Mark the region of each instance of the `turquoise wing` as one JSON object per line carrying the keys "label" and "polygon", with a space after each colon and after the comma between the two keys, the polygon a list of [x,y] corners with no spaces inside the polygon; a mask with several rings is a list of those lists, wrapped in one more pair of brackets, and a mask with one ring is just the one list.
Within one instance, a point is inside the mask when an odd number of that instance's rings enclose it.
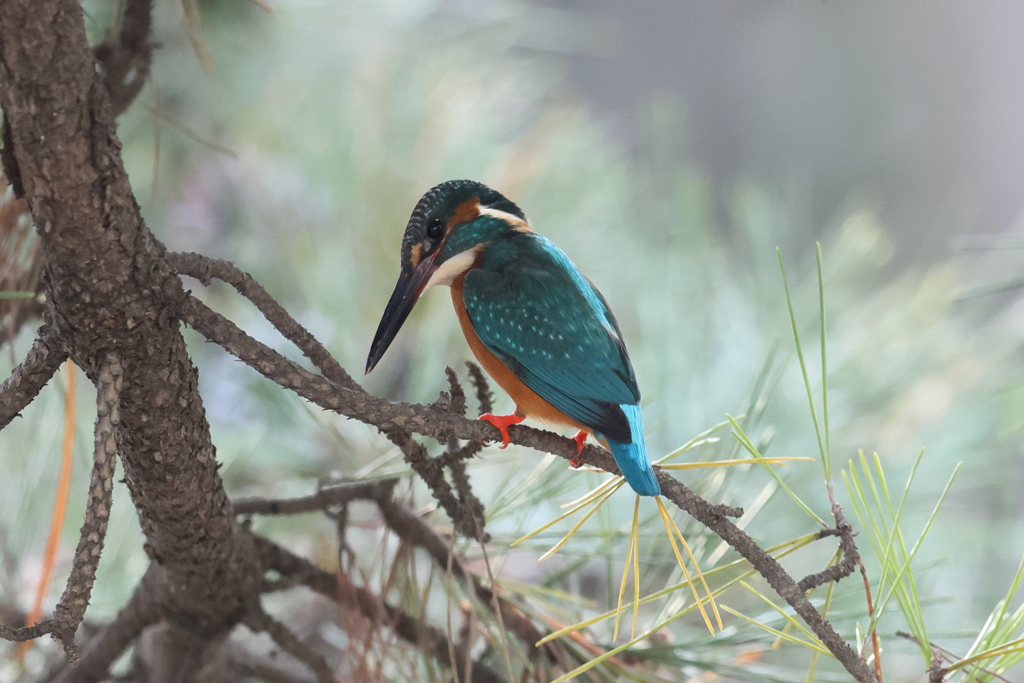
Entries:
{"label": "turquoise wing", "polygon": [[473,327],[483,344],[532,390],[568,416],[612,440],[628,444],[632,441],[631,425],[621,405],[639,403],[640,396],[634,373],[616,323],[603,298],[556,246],[547,239],[534,234],[520,233],[487,246],[478,267],[468,272],[463,285],[464,302]]}

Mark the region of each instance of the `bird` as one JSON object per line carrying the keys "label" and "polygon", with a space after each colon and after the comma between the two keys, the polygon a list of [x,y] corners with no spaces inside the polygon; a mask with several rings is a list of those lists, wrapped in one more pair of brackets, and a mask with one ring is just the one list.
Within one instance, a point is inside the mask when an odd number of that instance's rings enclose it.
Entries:
{"label": "bird", "polygon": [[460,326],[475,357],[487,373],[515,401],[516,411],[506,416],[486,414],[479,417],[499,429],[504,449],[510,442],[508,427],[529,417],[550,425],[576,428],[577,456],[589,434],[610,450],[626,482],[641,496],[660,496],[661,489],[647,455],[637,381],[618,324],[604,297],[552,241],[535,232],[522,210],[498,191],[473,180],[450,180],[428,190],[417,203],[406,226],[401,246],[401,272],[372,342],[366,365],[367,374],[378,364],[422,294],[435,285],[449,285]]}

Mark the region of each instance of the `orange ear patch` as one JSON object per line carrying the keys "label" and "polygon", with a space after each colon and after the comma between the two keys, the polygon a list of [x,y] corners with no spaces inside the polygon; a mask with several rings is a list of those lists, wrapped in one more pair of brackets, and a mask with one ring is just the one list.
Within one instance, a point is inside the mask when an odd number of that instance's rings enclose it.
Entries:
{"label": "orange ear patch", "polygon": [[451,232],[452,229],[461,224],[476,219],[480,214],[480,208],[479,199],[475,197],[457,206],[451,218],[448,221],[446,227],[446,234]]}

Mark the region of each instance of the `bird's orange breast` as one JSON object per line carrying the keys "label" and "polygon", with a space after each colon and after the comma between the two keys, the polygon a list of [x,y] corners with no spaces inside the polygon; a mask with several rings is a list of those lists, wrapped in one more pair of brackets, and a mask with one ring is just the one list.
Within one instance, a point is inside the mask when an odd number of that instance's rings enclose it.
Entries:
{"label": "bird's orange breast", "polygon": [[463,299],[463,283],[466,273],[462,273],[454,280],[450,286],[454,306],[463,332],[474,355],[487,373],[516,403],[518,414],[558,426],[569,426],[592,434],[591,429],[574,420],[553,406],[531,389],[521,380],[493,353],[485,346],[474,330]]}

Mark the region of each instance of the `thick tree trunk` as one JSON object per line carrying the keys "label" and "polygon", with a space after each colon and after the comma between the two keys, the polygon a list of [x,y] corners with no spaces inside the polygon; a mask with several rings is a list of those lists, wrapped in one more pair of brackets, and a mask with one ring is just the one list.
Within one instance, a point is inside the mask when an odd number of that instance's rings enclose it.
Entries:
{"label": "thick tree trunk", "polygon": [[259,578],[255,553],[238,531],[220,478],[194,368],[173,312],[184,293],[180,281],[162,260],[164,249],[145,226],[124,168],[108,94],[86,38],[81,8],[76,0],[6,0],[0,13],[0,104],[4,112],[5,167],[15,187],[24,193],[41,239],[48,304],[47,318],[60,347],[95,383],[109,353],[123,366],[117,442],[126,480],[145,535],[148,555],[163,569],[162,612],[179,625],[209,637],[229,629],[257,599]]}

